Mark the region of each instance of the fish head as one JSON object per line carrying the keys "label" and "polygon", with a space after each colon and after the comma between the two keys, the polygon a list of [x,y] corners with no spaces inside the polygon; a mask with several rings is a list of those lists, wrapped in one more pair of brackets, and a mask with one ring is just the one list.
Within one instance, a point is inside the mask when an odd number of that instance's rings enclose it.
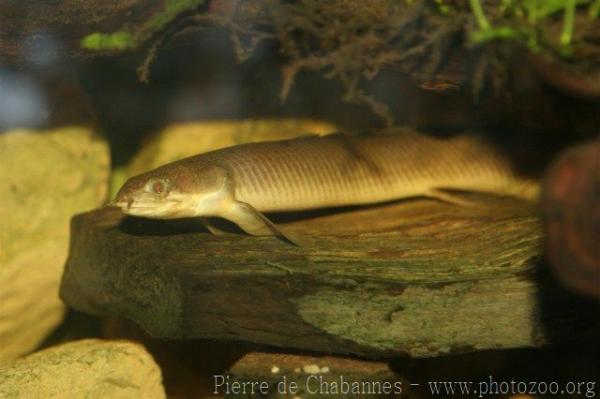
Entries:
{"label": "fish head", "polygon": [[202,216],[208,212],[198,208],[206,207],[214,201],[215,194],[223,191],[225,176],[221,173],[216,173],[209,168],[196,173],[191,168],[173,164],[130,178],[119,191],[116,197],[109,205],[119,207],[123,213],[133,216],[138,216],[156,219],[172,219],[186,217]]}

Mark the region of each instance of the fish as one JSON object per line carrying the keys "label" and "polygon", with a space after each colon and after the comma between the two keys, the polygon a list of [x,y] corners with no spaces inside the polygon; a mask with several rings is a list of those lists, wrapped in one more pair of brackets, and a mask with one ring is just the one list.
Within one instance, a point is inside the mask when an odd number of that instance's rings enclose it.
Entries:
{"label": "fish", "polygon": [[146,173],[130,178],[119,191],[110,205],[119,207],[126,215],[157,219],[198,217],[212,234],[224,233],[207,218],[218,217],[231,221],[248,234],[257,236],[274,235],[296,245],[302,245],[302,239],[274,224],[265,216],[264,212],[286,212],[371,204],[416,197],[428,197],[462,206],[469,206],[469,202],[448,191],[453,190],[495,193],[536,200],[540,185],[534,180],[519,177],[509,159],[490,143],[475,135],[462,135],[445,139],[422,134],[409,128],[393,128],[377,132],[355,134],[339,133],[323,136],[305,136],[293,139],[243,144],[204,153],[166,164]]}

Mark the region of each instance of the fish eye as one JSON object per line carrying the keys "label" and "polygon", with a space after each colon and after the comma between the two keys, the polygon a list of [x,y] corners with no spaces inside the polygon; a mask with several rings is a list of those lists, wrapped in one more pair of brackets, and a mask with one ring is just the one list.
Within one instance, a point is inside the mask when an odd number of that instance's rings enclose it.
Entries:
{"label": "fish eye", "polygon": [[167,191],[167,184],[165,181],[161,180],[152,180],[148,183],[147,187],[147,191],[151,192],[158,195],[164,195]]}

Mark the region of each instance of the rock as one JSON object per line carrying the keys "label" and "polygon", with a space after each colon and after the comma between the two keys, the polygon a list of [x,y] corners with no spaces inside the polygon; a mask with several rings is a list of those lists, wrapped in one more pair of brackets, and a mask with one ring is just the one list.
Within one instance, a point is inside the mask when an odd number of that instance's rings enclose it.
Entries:
{"label": "rock", "polygon": [[569,148],[549,167],[543,186],[542,208],[544,213],[544,222],[546,233],[546,254],[554,273],[566,286],[577,292],[600,299],[600,248],[598,244],[600,237],[600,139],[597,139]]}
{"label": "rock", "polygon": [[88,339],[69,343],[47,349],[5,365],[0,365],[0,397],[7,398],[86,398],[140,398],[149,399],[166,397],[161,381],[161,371],[147,351],[140,345],[125,341],[105,341],[93,339]]}
{"label": "rock", "polygon": [[383,398],[387,397],[402,398],[415,397],[410,395],[411,387],[407,380],[389,367],[387,363],[328,356],[312,356],[292,354],[252,352],[241,358],[224,374],[213,375],[213,394],[220,394],[228,398],[234,398],[242,396],[268,398],[272,399],[297,397],[308,398],[324,398],[328,397],[343,398]]}
{"label": "rock", "polygon": [[1,219],[0,241],[0,360],[13,359],[34,349],[62,319],[65,307],[58,297],[58,288],[68,250],[69,234],[69,222],[72,215],[100,205],[105,198],[109,171],[109,152],[106,143],[95,138],[89,129],[73,127],[41,132],[25,130],[11,131],[0,135],[0,177]]}

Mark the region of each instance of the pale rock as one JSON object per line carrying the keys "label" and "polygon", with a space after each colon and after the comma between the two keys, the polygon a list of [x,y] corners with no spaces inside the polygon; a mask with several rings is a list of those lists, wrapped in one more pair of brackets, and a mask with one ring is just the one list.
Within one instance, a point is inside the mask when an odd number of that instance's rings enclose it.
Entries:
{"label": "pale rock", "polygon": [[125,341],[105,341],[93,339],[86,339],[49,348],[12,362],[0,365],[0,398],[45,398],[94,399],[98,398],[125,399],[157,399],[166,397],[162,384],[161,371],[151,356],[141,345]]}
{"label": "pale rock", "polygon": [[58,297],[59,284],[68,250],[70,217],[75,214],[97,207],[105,200],[108,185],[109,165],[109,151],[106,143],[95,137],[89,129],[73,127],[48,131],[15,130],[0,135],[0,258],[0,360],[13,359],[34,349],[63,319],[65,307]]}

